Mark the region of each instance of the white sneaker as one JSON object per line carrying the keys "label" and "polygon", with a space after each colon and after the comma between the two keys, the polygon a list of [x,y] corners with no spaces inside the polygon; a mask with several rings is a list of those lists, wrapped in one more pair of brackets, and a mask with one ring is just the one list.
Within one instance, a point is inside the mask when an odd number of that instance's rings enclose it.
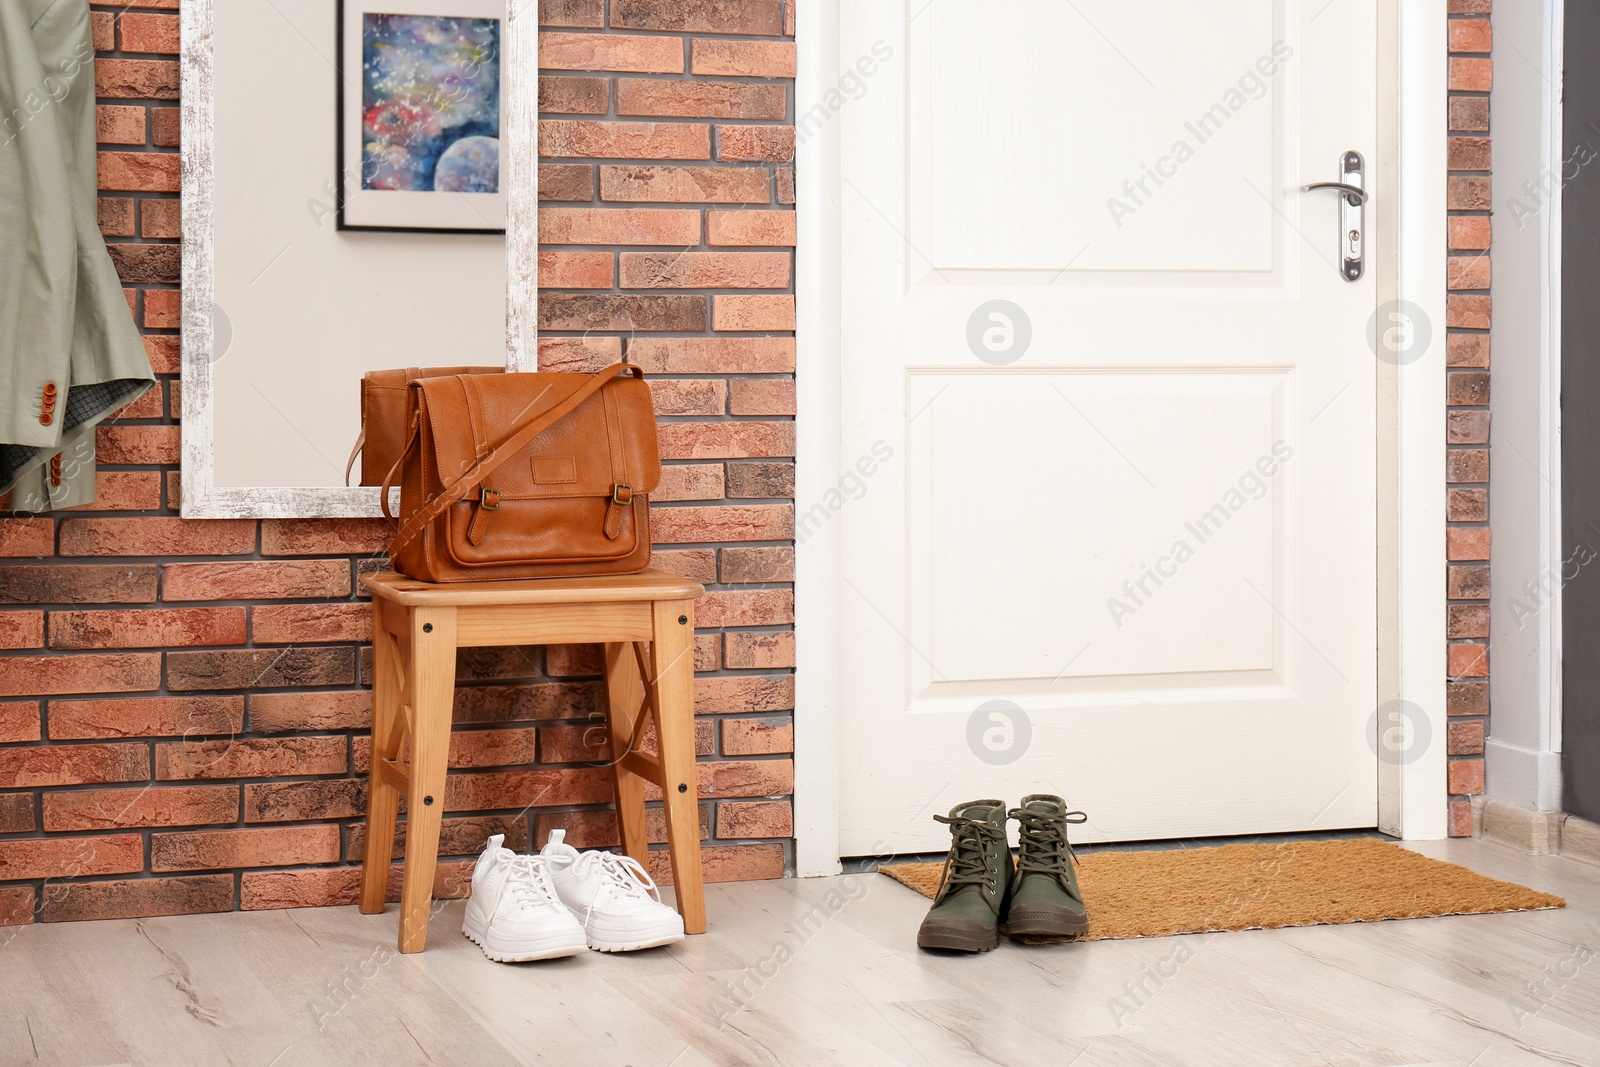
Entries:
{"label": "white sneaker", "polygon": [[539,855],[550,862],[555,889],[563,903],[581,920],[589,948],[604,952],[620,952],[655,947],[683,941],[685,935],[682,918],[675,910],[661,902],[659,889],[643,866],[630,857],[601,850],[580,852],[564,842],[564,829],[554,829]]}
{"label": "white sneaker", "polygon": [[462,930],[464,935],[479,945],[489,959],[501,962],[519,962],[577,955],[586,951],[586,933],[558,896],[551,877],[549,861],[541,856],[519,855],[502,846],[504,835],[491,835],[473,870],[471,895],[466,907]]}

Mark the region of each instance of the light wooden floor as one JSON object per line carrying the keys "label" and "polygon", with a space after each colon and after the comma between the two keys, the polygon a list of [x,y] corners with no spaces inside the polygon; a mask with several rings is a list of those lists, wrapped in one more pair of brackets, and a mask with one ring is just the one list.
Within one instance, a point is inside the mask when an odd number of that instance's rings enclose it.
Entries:
{"label": "light wooden floor", "polygon": [[1419,844],[1419,851],[1568,897],[1564,911],[1023,948],[1010,944],[976,958],[919,955],[912,939],[926,901],[877,874],[709,887],[711,932],[669,949],[510,966],[493,964],[459,934],[461,902],[441,904],[426,954],[402,957],[393,952],[396,910],[367,918],[348,908],[36,926],[0,932],[0,1064],[135,1065],[552,1064],[648,1067],[771,1064],[1016,1064],[1030,1067],[1388,1065],[1600,1065],[1600,868],[1558,858],[1527,857],[1484,841]]}

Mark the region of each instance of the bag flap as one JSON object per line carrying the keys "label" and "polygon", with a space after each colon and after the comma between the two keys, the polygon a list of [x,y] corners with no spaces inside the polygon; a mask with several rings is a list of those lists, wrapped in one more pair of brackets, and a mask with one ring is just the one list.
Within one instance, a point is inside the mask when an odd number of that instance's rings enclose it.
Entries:
{"label": "bag flap", "polygon": [[366,371],[362,379],[362,389],[404,389],[408,381],[419,378],[450,376],[461,374],[483,374],[502,373],[505,368],[492,366],[459,366],[436,368],[398,368]]}
{"label": "bag flap", "polygon": [[[484,478],[484,485],[498,489],[502,500],[612,495],[615,483],[630,485],[635,493],[652,493],[661,478],[651,394],[644,380],[619,375],[515,454],[509,456]],[[423,394],[439,481],[447,486],[518,428],[557,406],[591,379],[589,374],[536,372],[421,379],[414,384]]]}
{"label": "bag flap", "polygon": [[463,374],[500,374],[504,368],[492,367],[452,367],[448,368],[402,368],[367,371],[361,380],[361,417],[362,421],[361,466],[361,486],[379,486],[400,456],[408,424],[406,418],[406,384],[413,378]]}

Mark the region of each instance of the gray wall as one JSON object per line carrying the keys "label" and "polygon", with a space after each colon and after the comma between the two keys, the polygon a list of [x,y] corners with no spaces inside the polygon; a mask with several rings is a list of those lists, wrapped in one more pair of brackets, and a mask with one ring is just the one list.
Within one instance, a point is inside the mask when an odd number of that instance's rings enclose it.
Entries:
{"label": "gray wall", "polygon": [[1563,589],[1562,756],[1564,810],[1600,822],[1600,630],[1600,419],[1594,416],[1600,401],[1600,300],[1595,299],[1600,274],[1600,70],[1591,59],[1593,46],[1600,41],[1600,4],[1579,2],[1567,4],[1565,30],[1566,52],[1571,59],[1565,70],[1562,208],[1562,522],[1566,582]]}

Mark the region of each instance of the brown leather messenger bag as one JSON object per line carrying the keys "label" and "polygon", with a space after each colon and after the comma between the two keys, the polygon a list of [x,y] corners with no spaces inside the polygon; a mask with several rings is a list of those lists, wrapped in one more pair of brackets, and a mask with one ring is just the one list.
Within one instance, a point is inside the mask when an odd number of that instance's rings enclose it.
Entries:
{"label": "brown leather messenger bag", "polygon": [[[469,374],[413,379],[406,384],[406,437],[397,465],[400,490],[399,528],[389,551],[395,570],[422,581],[448,582],[633,573],[647,567],[651,552],[647,497],[661,478],[652,398],[639,367],[619,363],[592,375],[555,372]],[[389,489],[396,475],[392,470],[383,487],[383,514],[390,516]]]}

